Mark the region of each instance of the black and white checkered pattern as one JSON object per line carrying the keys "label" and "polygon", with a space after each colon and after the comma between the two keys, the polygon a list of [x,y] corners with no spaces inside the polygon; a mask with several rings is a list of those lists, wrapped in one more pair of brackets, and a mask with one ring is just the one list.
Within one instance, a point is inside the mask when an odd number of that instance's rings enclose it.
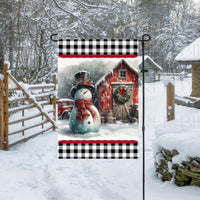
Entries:
{"label": "black and white checkered pattern", "polygon": [[59,159],[67,158],[68,159],[94,159],[92,158],[99,159],[116,159],[114,158],[123,159],[134,159],[138,158],[138,144],[137,142],[135,143],[85,143],[63,143],[65,144],[59,143],[58,155]]}
{"label": "black and white checkered pattern", "polygon": [[138,40],[132,40],[128,39],[124,40],[120,39],[116,40],[115,39],[109,40],[106,39],[102,40],[95,39],[87,40],[81,39],[83,40],[69,40],[71,39],[63,40],[62,39],[58,41],[59,49],[59,56],[62,55],[134,55],[138,56]]}

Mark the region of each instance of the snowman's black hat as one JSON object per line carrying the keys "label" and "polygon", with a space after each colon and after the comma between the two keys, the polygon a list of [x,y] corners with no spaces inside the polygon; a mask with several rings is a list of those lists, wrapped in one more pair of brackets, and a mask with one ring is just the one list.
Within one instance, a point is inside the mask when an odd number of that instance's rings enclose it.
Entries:
{"label": "snowman's black hat", "polygon": [[71,93],[72,98],[74,98],[75,93],[78,89],[85,88],[89,89],[92,93],[93,95],[95,91],[95,88],[92,81],[91,81],[90,77],[90,73],[87,71],[83,70],[81,71],[80,71],[76,73],[75,73],[74,77],[75,77],[74,85],[76,86],[73,86],[70,93]]}

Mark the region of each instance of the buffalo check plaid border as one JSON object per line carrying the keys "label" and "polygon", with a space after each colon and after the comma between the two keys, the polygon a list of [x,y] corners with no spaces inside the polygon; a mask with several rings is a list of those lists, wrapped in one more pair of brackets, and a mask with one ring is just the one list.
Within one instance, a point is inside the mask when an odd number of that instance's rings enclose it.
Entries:
{"label": "buffalo check plaid border", "polygon": [[64,40],[60,39],[59,41],[58,39],[59,53],[58,51],[59,56],[64,55],[133,55],[137,56],[138,54],[138,40],[132,40],[128,39],[124,40],[121,39],[117,40],[105,40],[107,39],[101,40],[96,39],[92,40],[69,40],[71,39]]}
{"label": "buffalo check plaid border", "polygon": [[117,159],[115,158],[122,159],[134,159],[138,158],[138,143],[136,142],[134,143],[63,143],[59,143],[58,150],[58,158],[61,159],[89,159],[94,159],[92,158],[99,159]]}
{"label": "buffalo check plaid border", "polygon": [[[93,140],[87,141],[73,141],[58,141],[58,158],[61,159],[94,159],[92,158],[99,159],[112,159],[116,158],[121,159],[133,159],[138,158],[138,142],[133,140],[127,141],[91,141]],[[58,55],[63,58],[76,56],[81,57],[96,56],[105,57],[109,56],[125,58],[130,56],[133,57],[137,57],[138,53],[138,40],[132,40],[128,39],[124,40],[120,39],[114,39],[110,40],[104,39],[103,40],[95,39],[87,40],[83,39],[79,40],[77,39],[73,40],[69,39],[64,40],[60,39],[58,42]]]}

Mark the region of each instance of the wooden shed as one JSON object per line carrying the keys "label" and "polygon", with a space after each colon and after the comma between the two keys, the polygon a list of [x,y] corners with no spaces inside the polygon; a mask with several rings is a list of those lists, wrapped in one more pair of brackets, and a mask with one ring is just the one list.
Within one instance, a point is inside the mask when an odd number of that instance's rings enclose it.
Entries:
{"label": "wooden shed", "polygon": [[95,85],[98,90],[99,110],[101,115],[105,121],[111,123],[115,121],[115,119],[125,122],[132,121],[133,117],[133,113],[135,108],[138,104],[138,69],[125,59],[121,59],[111,70],[102,77],[100,79]]}
{"label": "wooden shed", "polygon": [[[153,82],[159,79],[158,77],[160,72],[164,69],[156,63],[150,56],[146,55],[144,57],[144,65],[146,70],[147,70],[149,71],[145,72],[145,82]],[[141,69],[142,71],[142,56],[140,56],[139,58],[138,56],[139,63],[138,63],[140,71]],[[140,73],[140,76],[142,76],[142,73]]]}
{"label": "wooden shed", "polygon": [[193,42],[182,50],[176,57],[175,59],[178,63],[186,65],[192,65],[192,91],[191,96],[194,97],[200,97],[200,37]]}

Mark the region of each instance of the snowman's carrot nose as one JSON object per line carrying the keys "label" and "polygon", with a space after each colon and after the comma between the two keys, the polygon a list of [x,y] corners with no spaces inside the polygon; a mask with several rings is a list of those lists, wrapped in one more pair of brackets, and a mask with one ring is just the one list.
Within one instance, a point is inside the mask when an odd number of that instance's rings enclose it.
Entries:
{"label": "snowman's carrot nose", "polygon": [[86,90],[83,94],[85,95],[88,91]]}

